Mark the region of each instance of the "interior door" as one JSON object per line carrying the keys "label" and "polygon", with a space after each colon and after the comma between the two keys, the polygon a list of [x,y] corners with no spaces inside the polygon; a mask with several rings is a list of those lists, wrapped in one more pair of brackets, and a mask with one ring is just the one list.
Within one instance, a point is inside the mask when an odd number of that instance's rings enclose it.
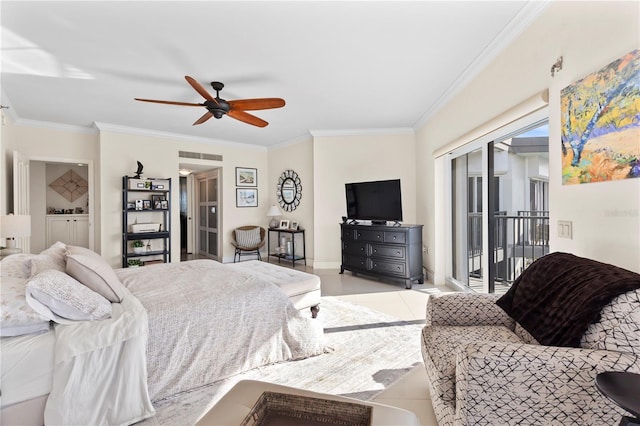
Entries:
{"label": "interior door", "polygon": [[[17,215],[30,215],[29,200],[29,158],[23,154],[17,151],[13,151],[13,213]],[[16,239],[16,246],[22,249],[24,253],[30,253],[30,237],[20,237]]]}
{"label": "interior door", "polygon": [[214,172],[202,175],[198,175],[197,179],[198,207],[198,253],[200,257],[210,258],[216,260],[220,259],[218,250],[219,242],[218,232],[219,218],[219,199],[218,170]]}

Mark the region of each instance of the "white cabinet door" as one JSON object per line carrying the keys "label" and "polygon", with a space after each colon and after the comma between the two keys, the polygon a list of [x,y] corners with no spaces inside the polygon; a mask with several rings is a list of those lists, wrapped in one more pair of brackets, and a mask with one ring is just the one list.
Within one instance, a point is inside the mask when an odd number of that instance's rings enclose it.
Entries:
{"label": "white cabinet door", "polygon": [[47,215],[47,227],[46,231],[47,235],[47,248],[56,242],[59,241],[65,244],[84,247],[89,247],[89,228],[88,215]]}
{"label": "white cabinet door", "polygon": [[89,246],[89,222],[87,216],[80,216],[72,219],[72,240],[75,242],[71,244],[73,245],[88,248]]}
{"label": "white cabinet door", "polygon": [[66,215],[54,216],[56,215],[47,216],[47,230],[46,247],[49,247],[56,242],[59,241],[66,244],[71,244],[70,237],[70,218]]}

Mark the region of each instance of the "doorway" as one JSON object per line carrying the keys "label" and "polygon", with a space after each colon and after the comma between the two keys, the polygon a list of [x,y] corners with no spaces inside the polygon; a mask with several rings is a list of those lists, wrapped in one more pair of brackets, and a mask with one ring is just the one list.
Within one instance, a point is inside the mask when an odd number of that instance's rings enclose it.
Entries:
{"label": "doorway", "polygon": [[220,260],[220,251],[221,239],[218,232],[221,226],[221,201],[220,168],[210,169],[195,171],[193,165],[189,165],[189,169],[185,169],[181,164],[181,170],[188,170],[189,174],[180,177],[179,187],[180,209],[180,237],[181,261],[193,259],[204,258]]}

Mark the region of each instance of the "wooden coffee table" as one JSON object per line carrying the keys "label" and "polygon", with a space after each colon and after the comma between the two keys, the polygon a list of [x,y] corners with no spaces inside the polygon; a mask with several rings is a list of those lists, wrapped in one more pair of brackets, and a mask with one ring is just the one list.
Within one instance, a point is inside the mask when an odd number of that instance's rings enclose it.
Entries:
{"label": "wooden coffee table", "polygon": [[240,425],[264,391],[292,394],[323,399],[362,404],[372,406],[372,426],[419,426],[420,422],[416,414],[410,411],[381,404],[333,395],[308,391],[301,389],[252,380],[244,380],[239,382],[226,394],[206,413],[198,421],[195,426],[207,426]]}

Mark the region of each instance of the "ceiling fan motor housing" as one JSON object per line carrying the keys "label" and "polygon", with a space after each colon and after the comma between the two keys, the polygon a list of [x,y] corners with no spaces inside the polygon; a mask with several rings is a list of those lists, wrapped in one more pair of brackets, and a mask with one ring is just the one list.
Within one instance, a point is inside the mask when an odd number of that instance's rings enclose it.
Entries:
{"label": "ceiling fan motor housing", "polygon": [[229,112],[230,107],[227,101],[216,97],[218,103],[208,100],[205,101],[204,104],[209,112],[213,114],[215,118],[220,119],[221,117]]}

